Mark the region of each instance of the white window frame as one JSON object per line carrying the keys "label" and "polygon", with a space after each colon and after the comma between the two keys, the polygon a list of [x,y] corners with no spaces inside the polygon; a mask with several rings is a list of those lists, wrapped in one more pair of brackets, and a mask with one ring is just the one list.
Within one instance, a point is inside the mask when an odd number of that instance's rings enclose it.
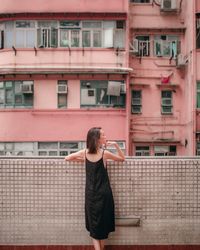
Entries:
{"label": "white window frame", "polygon": [[[57,83],[57,107],[60,108],[67,108],[67,94],[68,90],[67,92],[68,85],[68,82],[64,80],[63,82],[63,80],[59,80]],[[62,96],[64,98],[66,98],[65,101],[66,101],[66,105],[63,105],[59,104],[59,97]],[[64,93],[58,91],[58,89],[59,85],[63,85],[63,87],[65,86],[66,88],[66,92],[62,92]]]}
{"label": "white window frame", "polygon": [[[170,152],[170,149],[171,145],[154,145],[154,156],[175,156],[177,153],[177,149],[176,147],[176,152]],[[155,149],[157,148],[158,150]]]}
{"label": "white window frame", "polygon": [[[90,46],[88,48],[102,48],[103,44],[103,21],[95,20],[91,21],[93,20],[84,20],[86,21],[82,21],[82,27],[81,31],[82,35],[81,40],[82,48],[83,46],[83,32],[85,31],[90,32]],[[83,23],[85,22],[91,23],[95,22],[97,22],[101,23],[101,27],[99,28],[89,28],[83,27]],[[94,46],[94,32],[95,32],[97,31],[99,32],[100,30],[101,37],[100,41],[101,45],[99,46]],[[88,47],[84,46],[85,47],[87,48]]]}
{"label": "white window frame", "polygon": [[[42,48],[57,48],[60,39],[58,29],[58,21],[42,20],[37,22],[37,47]],[[57,32],[56,33],[56,44],[52,44],[53,35],[53,31]],[[47,32],[46,33],[45,41],[44,42],[43,33]],[[40,37],[40,44],[38,44],[39,42],[39,35]],[[41,22],[41,25],[39,25],[39,22]],[[43,21],[43,25],[42,23]]]}
{"label": "white window frame", "polygon": [[[162,90],[161,93],[161,113],[164,114],[172,114],[173,112],[173,95],[171,90]],[[171,97],[162,97],[163,92],[169,92],[171,93]],[[170,108],[170,111],[165,111],[164,108]]]}

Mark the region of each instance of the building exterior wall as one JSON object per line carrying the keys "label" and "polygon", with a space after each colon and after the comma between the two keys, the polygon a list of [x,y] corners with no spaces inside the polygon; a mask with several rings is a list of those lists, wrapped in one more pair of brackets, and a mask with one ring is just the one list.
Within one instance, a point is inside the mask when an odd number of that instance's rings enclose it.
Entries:
{"label": "building exterior wall", "polygon": [[[139,55],[132,50],[130,58],[130,65],[135,70],[131,73],[131,89],[142,91],[142,111],[137,114],[132,114],[131,119],[131,132],[133,155],[137,146],[149,146],[150,150],[150,154],[155,153],[155,146],[172,145],[176,145],[176,150],[178,155],[191,155],[196,154],[195,127],[196,120],[195,111],[195,106],[196,92],[195,87],[195,52],[195,40],[194,1],[177,1],[177,10],[173,12],[164,11],[160,5],[155,3],[131,3],[129,19],[130,19],[130,38],[133,44],[133,39],[139,36],[149,36],[149,52],[148,56],[143,55]],[[156,36],[159,35],[177,36],[179,40],[179,50],[176,57],[164,56],[164,54],[157,56],[156,47]],[[171,114],[162,114],[161,109],[161,91],[170,90],[172,95],[172,104],[173,106]],[[187,65],[180,67],[177,66],[177,58],[178,54],[183,54],[187,59]],[[162,77],[170,76],[168,82],[162,82]]]}
{"label": "building exterior wall", "polygon": [[115,0],[111,0],[108,2],[104,0],[98,0],[94,2],[89,0],[82,0],[66,1],[60,0],[56,2],[54,1],[49,1],[45,0],[41,1],[37,0],[33,3],[28,3],[24,0],[20,1],[20,5],[15,0],[8,0],[5,5],[4,3],[3,5],[3,0],[1,0],[1,5],[0,12],[3,13],[24,13],[33,12],[40,13],[46,12],[50,13],[55,12],[61,12],[66,11],[70,13],[90,13],[96,12],[105,13],[110,12],[115,13],[119,12],[119,13],[128,11],[128,1],[124,0],[121,0],[116,2]]}

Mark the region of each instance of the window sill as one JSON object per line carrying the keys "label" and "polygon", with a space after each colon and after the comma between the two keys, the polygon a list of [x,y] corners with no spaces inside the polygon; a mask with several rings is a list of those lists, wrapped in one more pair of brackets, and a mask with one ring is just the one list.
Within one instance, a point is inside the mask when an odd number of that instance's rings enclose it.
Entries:
{"label": "window sill", "polygon": [[160,88],[171,88],[169,89],[173,88],[176,88],[181,86],[179,84],[167,83],[160,83],[155,85]]}
{"label": "window sill", "polygon": [[161,113],[161,115],[168,116],[173,116],[173,113]]}

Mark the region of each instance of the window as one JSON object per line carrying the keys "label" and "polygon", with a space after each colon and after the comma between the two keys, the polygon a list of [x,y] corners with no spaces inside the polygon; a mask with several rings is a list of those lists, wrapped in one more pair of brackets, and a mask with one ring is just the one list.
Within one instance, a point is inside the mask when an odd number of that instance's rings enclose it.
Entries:
{"label": "window", "polygon": [[38,47],[40,48],[57,47],[58,37],[57,21],[38,21],[37,39]]}
{"label": "window", "polygon": [[136,146],[135,151],[135,155],[138,156],[149,156],[150,154],[150,150],[149,146]]}
{"label": "window", "polygon": [[71,141],[73,142],[38,142],[38,155],[41,156],[64,156],[69,154],[72,153],[76,152],[81,149],[83,143],[74,141],[76,142]]}
{"label": "window", "polygon": [[0,145],[0,156],[7,155],[20,156],[24,155],[25,156],[30,156],[34,155],[34,143],[32,142],[1,142]]}
{"label": "window", "polygon": [[104,21],[103,24],[103,47],[113,47],[114,45],[114,31],[116,24],[116,22],[114,21]]}
{"label": "window", "polygon": [[172,114],[172,107],[173,109],[172,100],[172,91],[168,90],[163,90],[165,91],[161,91],[161,113],[164,114]]}
{"label": "window", "polygon": [[136,38],[138,42],[138,53],[137,55],[142,57],[147,56],[151,55],[150,54],[150,40],[149,36],[136,36]]}
{"label": "window", "polygon": [[70,47],[78,47],[101,48],[124,48],[125,44],[125,20],[101,21],[94,20],[80,21],[69,20],[55,21],[44,20],[42,21],[36,21],[20,20],[18,21],[7,21],[0,24],[0,48],[12,48],[12,46],[19,48],[33,48],[37,43],[37,47],[42,48]]}
{"label": "window", "polygon": [[[92,106],[95,107],[125,107],[125,97],[126,99],[124,83],[123,82],[115,81],[116,82],[111,81],[111,85],[109,81],[81,81],[81,107],[88,107]],[[111,90],[107,87],[112,86],[112,90]],[[113,84],[117,86],[113,87]]]}
{"label": "window", "polygon": [[32,107],[33,105],[33,81],[7,81],[3,82],[0,82],[0,107]]}
{"label": "window", "polygon": [[200,47],[200,18],[199,15],[196,19],[196,46],[198,50]]}
{"label": "window", "polygon": [[124,27],[125,25],[124,21],[119,21],[121,20],[117,21],[116,22],[116,28],[114,34],[114,47],[117,48],[124,48],[125,44],[125,29]]}
{"label": "window", "polygon": [[154,146],[154,155],[157,156],[175,156],[176,154],[176,146],[172,145],[168,146]]}
{"label": "window", "polygon": [[4,24],[2,23],[0,23],[0,49],[3,49],[4,47]]}
{"label": "window", "polygon": [[79,47],[80,45],[80,21],[60,21],[60,47]]}
{"label": "window", "polygon": [[197,143],[196,147],[197,147],[196,155],[200,156],[200,142],[198,140]]}
{"label": "window", "polygon": [[135,114],[141,113],[142,104],[141,97],[142,99],[141,90],[133,90],[132,93],[131,108],[132,113]]}
{"label": "window", "polygon": [[15,22],[16,32],[16,39],[15,46],[19,48],[30,48],[35,46],[36,33],[35,30],[35,22],[33,21],[17,21]]}
{"label": "window", "polygon": [[178,36],[168,35],[158,35],[154,37],[154,55],[160,57],[158,56],[169,57],[176,58],[176,57],[178,53],[178,47],[179,43],[178,40]]}
{"label": "window", "polygon": [[197,82],[197,108],[200,108],[200,82]]}
{"label": "window", "polygon": [[[125,154],[125,141],[116,141],[123,153]],[[117,151],[115,147],[113,146],[108,146],[107,149],[112,152],[115,153],[117,153]]]}
{"label": "window", "polygon": [[102,22],[100,21],[83,21],[82,24],[82,46],[85,47],[102,47]]}
{"label": "window", "polygon": [[58,81],[57,86],[57,92],[58,104],[58,108],[66,108],[67,106],[67,91],[68,93],[67,85],[67,81]]}
{"label": "window", "polygon": [[14,23],[11,21],[7,22],[5,22],[5,30],[4,34],[5,44],[5,48],[13,48],[11,47],[15,45],[14,32]]}

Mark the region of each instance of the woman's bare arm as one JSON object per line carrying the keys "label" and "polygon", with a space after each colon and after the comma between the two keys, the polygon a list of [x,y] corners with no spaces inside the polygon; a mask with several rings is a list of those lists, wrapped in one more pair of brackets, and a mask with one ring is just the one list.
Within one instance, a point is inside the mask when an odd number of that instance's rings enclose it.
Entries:
{"label": "woman's bare arm", "polygon": [[81,150],[77,152],[71,154],[65,157],[65,161],[79,161],[83,162],[84,160],[84,154],[85,150],[83,150],[85,149]]}
{"label": "woman's bare arm", "polygon": [[124,161],[125,159],[124,153],[122,151],[117,143],[118,142],[107,142],[106,146],[107,145],[110,145],[115,146],[116,150],[117,150],[117,154],[112,153],[107,150],[105,150],[104,155],[105,160],[112,159],[110,160],[119,161]]}

